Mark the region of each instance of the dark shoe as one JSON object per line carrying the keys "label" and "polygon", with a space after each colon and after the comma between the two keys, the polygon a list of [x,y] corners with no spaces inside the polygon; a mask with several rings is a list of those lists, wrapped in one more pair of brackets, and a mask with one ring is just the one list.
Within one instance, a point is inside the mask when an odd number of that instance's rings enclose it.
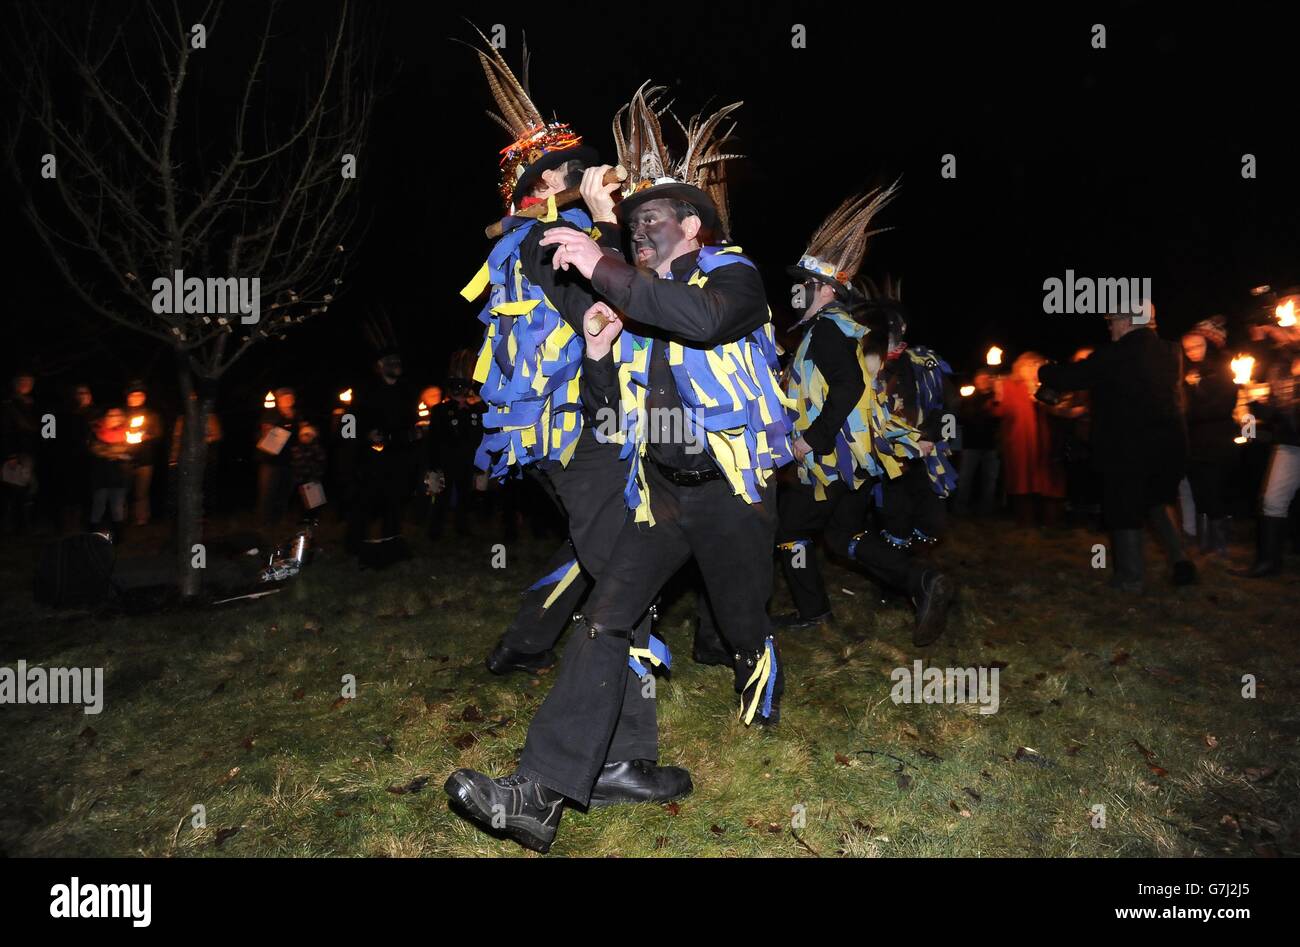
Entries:
{"label": "dark shoe", "polygon": [[1125,593],[1139,594],[1143,591],[1144,575],[1143,531],[1135,529],[1115,530],[1112,534],[1112,560],[1113,576],[1110,583],[1111,587]]}
{"label": "dark shoe", "polygon": [[805,617],[796,612],[784,614],[773,619],[773,624],[780,629],[795,630],[812,628],[830,621],[833,617],[832,612],[828,610],[818,615],[810,617]]}
{"label": "dark shoe", "polygon": [[564,807],[565,797],[547,788],[540,783],[514,774],[495,780],[470,769],[459,769],[450,776],[444,786],[445,793],[476,822],[491,830],[500,832],[527,848],[546,853],[552,844]]}
{"label": "dark shoe", "polygon": [[1188,586],[1197,584],[1198,580],[1196,567],[1191,561],[1187,560],[1176,562],[1173,569],[1173,581],[1175,586]]}
{"label": "dark shoe", "polygon": [[1252,578],[1257,578],[1275,575],[1282,571],[1283,543],[1288,521],[1283,517],[1261,517],[1258,526],[1258,557],[1254,565],[1249,570],[1234,570],[1232,574]]}
{"label": "dark shoe", "polygon": [[[697,614],[695,632],[693,637],[692,656],[696,663],[708,666],[730,666],[733,661],[733,655],[719,634],[710,615],[703,614],[708,607],[706,603],[702,601],[697,604]],[[657,619],[657,609],[652,605],[652,611]]]}
{"label": "dark shoe", "polygon": [[920,593],[914,600],[916,607],[916,621],[912,637],[913,645],[921,647],[926,646],[937,640],[946,629],[948,614],[957,591],[957,583],[951,578],[938,571],[927,571],[921,578]]}
{"label": "dark shoe", "polygon": [[485,662],[488,670],[495,675],[503,675],[515,671],[533,673],[552,667],[556,661],[555,653],[551,650],[536,653],[528,653],[509,648],[501,639]]}
{"label": "dark shoe", "polygon": [[734,659],[733,655],[727,651],[713,646],[706,642],[702,642],[698,636],[693,643],[692,657],[696,663],[708,666],[730,666]]}
{"label": "dark shoe", "polygon": [[593,788],[588,807],[593,808],[619,804],[644,803],[666,803],[688,796],[693,788],[689,772],[683,768],[670,766],[659,766],[648,760],[634,760],[609,763],[603,765]]}

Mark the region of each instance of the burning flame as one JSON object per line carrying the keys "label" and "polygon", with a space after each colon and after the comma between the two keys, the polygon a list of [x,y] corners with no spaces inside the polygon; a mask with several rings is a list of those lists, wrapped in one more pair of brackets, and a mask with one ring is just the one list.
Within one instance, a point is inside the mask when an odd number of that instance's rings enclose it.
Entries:
{"label": "burning flame", "polygon": [[1255,362],[1254,358],[1248,355],[1241,355],[1233,359],[1230,364],[1233,372],[1233,378],[1235,384],[1242,385],[1250,384],[1253,370]]}
{"label": "burning flame", "polygon": [[1003,355],[1003,350],[997,346],[991,346],[986,355],[986,364],[990,366],[998,366],[1002,365]]}
{"label": "burning flame", "polygon": [[274,393],[272,391],[268,391],[265,395],[263,404],[266,409],[274,408],[276,404]]}
{"label": "burning flame", "polygon": [[353,398],[353,391],[350,387],[339,394],[339,401],[346,404],[351,402]]}
{"label": "burning flame", "polygon": [[1245,444],[1249,441],[1244,435],[1240,435],[1235,437],[1233,442],[1236,444]]}
{"label": "burning flame", "polygon": [[383,452],[385,446],[381,443],[371,443],[371,449],[377,452]]}
{"label": "burning flame", "polygon": [[139,428],[143,426],[144,421],[144,417],[139,415],[131,417],[130,421],[130,426],[133,428]]}
{"label": "burning flame", "polygon": [[429,409],[424,401],[420,401],[418,405],[418,416],[421,418],[425,418],[429,417]]}
{"label": "burning flame", "polygon": [[1296,324],[1296,300],[1293,296],[1284,303],[1278,305],[1275,310],[1275,315],[1277,319],[1277,323],[1279,327],[1294,327]]}
{"label": "burning flame", "polygon": [[974,385],[963,385],[960,389],[960,395],[963,397],[968,397],[974,394],[975,390],[976,390]]}
{"label": "burning flame", "polygon": [[142,443],[143,437],[143,432],[127,432],[126,437],[126,442],[129,444],[138,444]]}

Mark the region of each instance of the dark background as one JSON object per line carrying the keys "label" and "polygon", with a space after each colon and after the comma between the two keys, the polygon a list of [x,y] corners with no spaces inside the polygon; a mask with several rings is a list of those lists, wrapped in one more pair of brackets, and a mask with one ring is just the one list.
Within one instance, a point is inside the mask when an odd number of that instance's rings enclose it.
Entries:
{"label": "dark background", "polygon": [[[1072,268],[1080,275],[1151,277],[1162,333],[1172,335],[1211,312],[1244,313],[1251,285],[1300,283],[1300,231],[1294,30],[1272,12],[1235,7],[1212,16],[1139,2],[1030,11],[944,10],[929,4],[851,9],[831,3],[703,3],[665,7],[570,2],[522,6],[371,3],[361,9],[377,33],[388,83],[358,168],[369,231],[352,249],[353,270],[331,311],[283,340],[260,345],[224,379],[219,402],[232,448],[270,387],[294,385],[307,412],[326,413],[337,393],[369,372],[361,319],[381,304],[397,327],[410,380],[420,386],[443,378],[451,350],[479,342],[478,308],[457,296],[490,249],[481,229],[497,215],[497,155],[506,135],[482,114],[491,102],[475,57],[448,37],[474,38],[462,12],[484,29],[505,24],[508,62],[518,65],[523,31],[532,52],[531,93],[544,114],[569,122],[612,161],[611,116],[646,78],[672,87],[680,117],[742,98],[738,132],[747,160],[735,163],[731,196],[734,240],[761,265],[779,326],[791,322],[784,266],[797,260],[813,227],[847,193],[903,176],[902,194],[885,212],[863,272],[900,277],[921,335],[962,371],[973,367],[993,340],[1014,355],[1032,346],[1055,358],[1103,337],[1097,317],[1042,314],[1043,280]],[[146,376],[163,413],[177,401],[168,353],[90,316],[65,287],[6,191],[5,339],[0,367],[34,366],[42,401],[60,400],[74,383],[89,379],[101,404],[117,402],[128,378]],[[316,57],[330,3],[289,3],[277,24],[277,76],[293,76],[294,56]],[[229,4],[223,15],[229,28],[223,42],[252,41],[261,4]],[[1241,179],[1241,156],[1248,151],[1258,158],[1258,179]],[[939,177],[942,154],[956,155],[957,179]],[[1107,26],[1107,49],[1091,48],[1091,24]],[[795,22],[807,27],[807,49],[790,47]]]}

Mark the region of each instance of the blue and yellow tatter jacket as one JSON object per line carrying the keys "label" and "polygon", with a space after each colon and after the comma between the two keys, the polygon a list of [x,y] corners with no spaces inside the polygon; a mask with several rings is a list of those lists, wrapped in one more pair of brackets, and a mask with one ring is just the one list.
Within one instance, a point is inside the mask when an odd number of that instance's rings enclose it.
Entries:
{"label": "blue and yellow tatter jacket", "polygon": [[[643,328],[648,338],[620,334],[610,358],[601,363],[609,376],[605,387],[617,389],[625,456],[631,463],[625,497],[638,522],[653,522],[643,464],[647,460],[667,467],[696,470],[717,468],[737,496],[750,503],[762,500],[762,491],[777,468],[791,460],[789,405],[780,388],[776,346],[761,276],[738,247],[704,247],[673,260],[669,279],[606,256],[591,276],[594,290]],[[684,438],[671,439],[658,436],[657,413],[672,413]]]}
{"label": "blue and yellow tatter jacket", "polygon": [[487,326],[474,374],[488,408],[483,420],[485,433],[474,463],[498,479],[513,469],[546,459],[567,465],[576,447],[583,425],[579,373],[585,352],[580,319],[594,299],[575,273],[555,272],[548,261],[554,249],[538,246],[539,237],[551,226],[564,226],[561,221],[600,238],[587,213],[577,208],[557,213],[552,200],[548,213],[538,220],[517,219],[518,225],[499,238],[476,277],[460,292],[465,299],[474,300],[490,285],[490,294],[478,318]]}
{"label": "blue and yellow tatter jacket", "polygon": [[902,461],[920,456],[917,430],[889,412],[883,380],[869,371],[860,343],[867,330],[838,305],[833,305],[820,310],[800,342],[791,365],[786,391],[793,405],[792,418],[795,435],[801,437],[813,448],[797,471],[801,483],[813,486],[816,500],[825,500],[827,485],[841,480],[855,490],[870,478],[894,478],[902,472]]}
{"label": "blue and yellow tatter jacket", "polygon": [[948,364],[932,350],[922,346],[909,346],[905,351],[890,359],[880,373],[885,376],[885,386],[889,399],[890,413],[899,421],[915,428],[922,437],[935,445],[935,450],[924,458],[925,467],[935,493],[942,497],[948,496],[956,486],[957,472],[951,458],[951,449],[945,438],[945,417],[955,416],[956,400],[951,379],[952,371]]}

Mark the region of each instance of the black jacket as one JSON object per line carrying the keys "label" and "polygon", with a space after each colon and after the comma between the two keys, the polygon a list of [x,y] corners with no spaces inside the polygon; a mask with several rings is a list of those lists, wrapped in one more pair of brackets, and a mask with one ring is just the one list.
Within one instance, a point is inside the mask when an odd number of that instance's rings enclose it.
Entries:
{"label": "black jacket", "polygon": [[857,357],[858,341],[846,335],[829,320],[818,318],[812,324],[808,353],[829,387],[819,415],[801,435],[817,456],[827,454],[834,448],[836,437],[841,427],[860,399],[865,389],[865,384]]}
{"label": "black jacket", "polygon": [[[678,257],[671,262],[672,279],[660,279],[654,271],[633,266],[609,254],[599,262],[591,282],[599,295],[635,323],[634,331],[652,340],[648,376],[647,411],[654,417],[671,418],[662,411],[677,412],[676,431],[685,431],[682,402],[668,360],[669,340],[694,348],[708,349],[746,336],[769,321],[769,315],[763,282],[755,268],[738,262],[712,270],[705,286],[691,286],[687,281],[697,265],[699,250]],[[715,467],[703,445],[689,445],[680,439],[671,443],[651,432],[648,453],[652,460],[676,469],[705,470]],[[616,378],[611,356],[599,362],[585,361],[589,392],[583,395],[590,411],[593,402],[617,408]]]}
{"label": "black jacket", "polygon": [[1233,381],[1230,367],[1224,359],[1208,354],[1200,364],[1188,362],[1185,367],[1186,373],[1195,372],[1200,376],[1196,384],[1184,383],[1184,396],[1188,431],[1190,460],[1202,462],[1230,462],[1234,455],[1234,439],[1240,432],[1232,417],[1237,398],[1237,387]]}
{"label": "black jacket", "polygon": [[1139,464],[1148,474],[1180,478],[1185,471],[1188,449],[1183,407],[1183,376],[1181,347],[1163,340],[1152,329],[1133,329],[1114,343],[1100,348],[1085,360],[1069,364],[1044,365],[1038,372],[1043,386],[1060,391],[1089,389],[1092,414],[1092,448],[1094,468],[1102,471],[1125,469]]}

